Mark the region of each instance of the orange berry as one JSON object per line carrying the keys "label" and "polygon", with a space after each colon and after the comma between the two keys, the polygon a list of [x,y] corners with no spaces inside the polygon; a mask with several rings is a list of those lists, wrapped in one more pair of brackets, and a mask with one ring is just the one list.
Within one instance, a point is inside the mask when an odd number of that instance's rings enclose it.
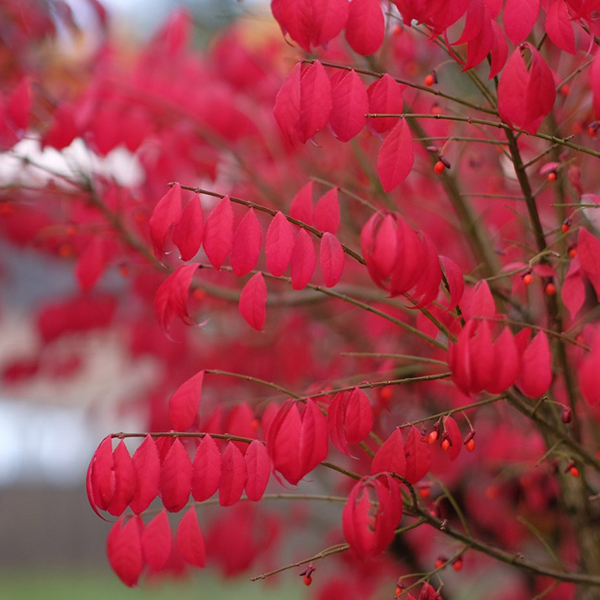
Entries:
{"label": "orange berry", "polygon": [[579,478],[579,469],[578,471],[577,467],[574,466],[569,469],[569,473],[575,478]]}
{"label": "orange berry", "polygon": [[557,179],[557,175],[555,171],[554,173],[553,171],[548,174],[548,180],[549,182],[553,182]]}
{"label": "orange berry", "polygon": [[575,258],[577,254],[577,252],[575,248],[573,248],[569,250],[569,257],[571,258]]}
{"label": "orange berry", "polygon": [[561,230],[563,234],[569,231],[570,227],[568,224],[564,223],[561,226]]}
{"label": "orange berry", "polygon": [[561,85],[560,92],[563,96],[567,96],[570,92],[570,85],[566,84],[562,86]]}
{"label": "orange berry", "polygon": [[427,75],[424,80],[424,85],[428,87],[429,87],[433,86],[436,82],[435,76],[431,73]]}
{"label": "orange berry", "polygon": [[522,278],[523,284],[527,286],[531,285],[531,284],[533,281],[533,275],[530,273],[526,273]]}
{"label": "orange berry", "polygon": [[381,387],[379,394],[381,399],[385,401],[389,401],[391,398],[392,394],[392,390],[391,386],[386,386],[382,388]]}
{"label": "orange berry", "polygon": [[446,167],[442,161],[437,161],[434,166],[434,169],[435,173],[439,175],[439,174],[443,173]]}
{"label": "orange berry", "polygon": [[435,561],[434,566],[435,569],[439,569],[445,565],[446,561],[446,559],[442,557],[440,557]]}
{"label": "orange berry", "polygon": [[402,594],[402,589],[399,587],[397,587],[395,591],[395,596],[398,597]]}
{"label": "orange berry", "polygon": [[256,418],[252,420],[251,425],[252,429],[255,431],[257,431],[258,430],[260,425],[260,421]]}
{"label": "orange berry", "polygon": [[557,290],[556,291],[556,286],[552,283],[548,283],[545,288],[545,291],[546,295],[551,296],[555,295]]}
{"label": "orange berry", "polygon": [[449,440],[448,439],[444,439],[442,442],[442,449],[447,452],[449,450],[450,446],[451,445]]}
{"label": "orange berry", "polygon": [[474,439],[471,439],[467,442],[466,442],[465,446],[468,452],[472,452],[475,448],[475,443]]}
{"label": "orange berry", "polygon": [[452,565],[453,570],[457,572],[461,570],[463,566],[463,561],[460,557],[454,561]]}
{"label": "orange berry", "polygon": [[435,430],[431,432],[428,437],[428,443],[431,444],[435,443],[437,441],[439,433]]}

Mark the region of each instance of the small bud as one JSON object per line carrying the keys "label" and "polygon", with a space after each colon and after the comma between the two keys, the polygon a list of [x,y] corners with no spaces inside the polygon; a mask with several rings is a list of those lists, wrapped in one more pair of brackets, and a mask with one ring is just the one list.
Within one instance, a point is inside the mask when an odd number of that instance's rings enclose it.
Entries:
{"label": "small bud", "polygon": [[561,227],[561,229],[562,233],[566,233],[571,227],[572,223],[571,219],[567,218],[563,223]]}
{"label": "small bud", "polygon": [[439,175],[444,172],[445,168],[446,168],[444,164],[441,160],[440,160],[436,162],[434,166],[434,172]]}
{"label": "small bud", "polygon": [[545,291],[546,295],[550,296],[554,296],[555,295],[557,290],[555,285],[552,283],[548,283],[545,287]]}
{"label": "small bud", "polygon": [[562,422],[566,424],[571,423],[572,419],[572,411],[570,407],[565,407],[563,411],[561,416]]}
{"label": "small bud", "polygon": [[452,566],[453,570],[457,572],[461,570],[463,566],[463,561],[462,557],[458,557],[452,564]]}
{"label": "small bud", "polygon": [[431,153],[439,154],[439,149],[438,147],[434,145],[431,145],[426,147],[426,150]]}
{"label": "small bud", "polygon": [[532,282],[533,284],[533,277],[532,273],[528,272],[529,273],[525,273],[522,277],[522,280],[524,285],[527,286],[531,285]]}

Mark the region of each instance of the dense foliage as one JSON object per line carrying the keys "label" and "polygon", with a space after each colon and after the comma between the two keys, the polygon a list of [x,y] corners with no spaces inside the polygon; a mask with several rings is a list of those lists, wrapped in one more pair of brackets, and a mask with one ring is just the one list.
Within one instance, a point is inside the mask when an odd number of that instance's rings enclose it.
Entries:
{"label": "dense foliage", "polygon": [[[249,12],[201,53],[191,50],[192,20],[177,11],[142,49],[121,48],[108,34],[109,17],[97,2],[89,0],[99,39],[90,45],[65,4],[7,1],[0,6],[0,144],[19,163],[0,195],[1,233],[15,247],[30,246],[70,262],[81,293],[43,307],[39,315],[39,354],[17,358],[3,374],[7,384],[47,375],[40,366],[62,338],[114,328],[132,358],[151,357],[158,376],[144,397],[130,399],[148,418],[145,432],[107,433],[91,460],[86,483],[90,503],[99,516],[113,521],[107,543],[109,564],[126,585],[212,563],[228,576],[249,572],[261,580],[294,568],[317,598],[464,598],[509,599],[600,598],[600,411],[600,246],[598,217],[600,86],[598,0],[272,0],[272,17]],[[96,161],[56,170],[22,150],[33,139],[48,153],[82,146]],[[60,71],[61,30],[87,49],[79,59]],[[119,176],[106,167],[111,156],[131,163]]]}

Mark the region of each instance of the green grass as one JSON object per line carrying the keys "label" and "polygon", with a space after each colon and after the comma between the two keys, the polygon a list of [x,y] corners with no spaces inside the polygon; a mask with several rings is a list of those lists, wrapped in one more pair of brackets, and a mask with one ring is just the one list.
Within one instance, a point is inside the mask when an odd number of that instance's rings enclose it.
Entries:
{"label": "green grass", "polygon": [[0,575],[0,599],[5,600],[182,600],[214,600],[240,598],[247,600],[299,600],[305,596],[301,587],[289,582],[272,586],[267,586],[249,582],[244,576],[234,581],[223,581],[208,573],[178,581],[169,580],[155,583],[142,582],[142,588],[128,589],[111,573],[94,571],[40,570],[1,570]]}

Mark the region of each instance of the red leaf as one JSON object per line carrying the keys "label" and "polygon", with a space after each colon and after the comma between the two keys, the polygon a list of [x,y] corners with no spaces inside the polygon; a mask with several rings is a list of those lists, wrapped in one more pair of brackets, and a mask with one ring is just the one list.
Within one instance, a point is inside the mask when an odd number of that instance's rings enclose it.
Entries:
{"label": "red leaf", "polygon": [[171,227],[176,223],[180,221],[182,213],[182,197],[180,183],[175,183],[156,205],[149,220],[150,235],[156,257],[161,260],[164,254],[164,249],[168,233]]}
{"label": "red leaf", "polygon": [[310,52],[310,44],[309,19],[310,17],[308,13],[310,6],[307,0],[272,0],[271,5],[271,9],[274,17],[279,24],[284,34],[289,33],[290,37],[300,45],[306,52]]}
{"label": "red leaf", "polygon": [[238,502],[246,485],[247,480],[246,463],[242,454],[235,444],[229,442],[222,456],[221,469],[221,476],[219,486],[219,504],[222,506],[230,506]]}
{"label": "red leaf", "polygon": [[444,256],[439,256],[440,262],[442,263],[444,270],[445,278],[449,288],[450,296],[446,309],[450,310],[457,306],[461,300],[465,289],[464,281],[462,272],[455,262]]}
{"label": "red leaf", "polygon": [[265,253],[266,251],[266,264],[270,273],[276,276],[280,276],[284,274],[290,262],[295,240],[294,227],[281,212],[277,212],[270,224],[266,234]]}
{"label": "red leaf", "polygon": [[325,46],[328,42],[337,37],[344,27],[348,16],[348,0],[309,0],[309,4],[312,9],[309,14],[311,15],[309,30],[312,45],[317,46]]}
{"label": "red leaf", "polygon": [[[403,88],[396,80],[386,73],[385,75],[370,85],[367,91],[369,102],[369,112],[375,114],[401,114],[403,109]],[[368,118],[368,125],[369,129],[379,134],[384,133],[392,129],[398,122],[398,117],[383,117],[381,118]]]}
{"label": "red leaf", "polygon": [[383,472],[393,472],[400,476],[404,477],[406,472],[406,461],[402,433],[397,427],[376,453],[371,464],[371,474]]}
{"label": "red leaf", "polygon": [[521,369],[518,381],[518,386],[525,395],[531,398],[536,398],[541,396],[548,391],[552,382],[552,373],[550,348],[546,334],[542,331],[537,334],[529,343],[521,358]]}
{"label": "red leaf", "polygon": [[463,297],[461,308],[466,320],[469,320],[475,317],[491,318],[495,316],[496,312],[495,302],[488,284],[486,280],[480,280],[475,287],[470,289]]}
{"label": "red leaf", "polygon": [[249,500],[254,501],[259,501],[263,495],[269,480],[271,468],[271,463],[264,444],[255,439],[248,447],[244,458],[245,460],[247,475],[247,481],[245,487],[246,494]]}
{"label": "red leaf", "polygon": [[[495,366],[494,375],[485,390],[494,394],[502,393],[513,385],[518,374],[520,365],[520,357],[512,334],[509,328],[505,328],[502,333],[497,339],[494,345],[495,361]],[[474,357],[476,361],[478,357]]]}
{"label": "red leaf", "polygon": [[92,238],[80,255],[75,268],[75,274],[81,290],[86,291],[91,290],[104,272],[107,265],[114,253],[115,245],[113,241],[96,236]]}
{"label": "red leaf", "polygon": [[314,272],[316,261],[316,254],[313,241],[305,229],[300,229],[297,235],[292,254],[290,267],[292,284],[293,289],[298,290],[304,289],[309,282]]}
{"label": "red leaf", "polygon": [[143,566],[142,553],[140,539],[140,531],[137,517],[129,519],[124,525],[124,517],[121,517],[115,524],[108,535],[107,542],[107,554],[110,566],[125,585],[132,587],[136,585],[141,574]]}
{"label": "red leaf", "polygon": [[290,216],[295,219],[311,226],[313,222],[313,209],[312,198],[313,182],[310,181],[300,189],[291,202],[289,212]]}
{"label": "red leaf", "polygon": [[564,304],[567,308],[572,320],[577,314],[584,304],[586,296],[585,288],[585,284],[582,278],[580,265],[578,260],[574,259],[571,263],[568,271],[565,277],[561,290],[561,297]]}
{"label": "red leaf", "polygon": [[229,197],[225,196],[221,200],[213,210],[207,219],[204,229],[204,237],[203,242],[204,250],[208,258],[215,269],[219,270],[222,265],[231,252],[233,244],[233,227],[234,217]]}
{"label": "red leaf", "polygon": [[[498,109],[502,120],[512,127],[517,126],[532,134],[536,133],[543,119],[552,109],[555,99],[555,87],[554,78],[550,69],[540,53],[529,43],[524,43],[515,50],[503,70],[498,88]],[[522,55],[523,49],[528,49],[531,54],[531,65],[528,71]]]}
{"label": "red leaf", "polygon": [[171,324],[175,316],[179,317],[183,322],[187,323],[191,322],[187,307],[187,300],[189,291],[194,275],[198,268],[198,264],[192,263],[180,267],[167,278],[159,287],[155,295],[154,302],[154,309],[159,323],[164,332],[168,332]]}
{"label": "red leaf", "polygon": [[388,193],[392,191],[405,180],[410,173],[414,162],[413,143],[410,131],[404,120],[401,120],[388,135],[381,147],[378,155],[377,166],[379,175],[384,191]]}
{"label": "red leaf", "polygon": [[369,111],[369,103],[366,90],[362,81],[355,71],[351,69],[334,87],[332,91],[332,107],[329,122],[334,133],[340,141],[346,142],[358,135],[365,125],[367,120],[365,116]]}
{"label": "red leaf", "polygon": [[364,391],[356,387],[348,393],[344,417],[345,436],[348,443],[357,443],[365,439],[369,434],[373,427],[373,411],[368,397]]}
{"label": "red leaf", "polygon": [[161,495],[164,507],[170,512],[178,512],[184,508],[188,501],[191,489],[192,467],[189,457],[180,439],[176,438],[168,452],[161,466],[160,481],[160,485]]}
{"label": "red leaf", "polygon": [[172,546],[172,535],[167,512],[163,509],[148,523],[143,532],[141,539],[141,543],[144,560],[155,572],[161,571],[166,565],[170,557]]}
{"label": "red leaf", "polygon": [[385,21],[379,0],[353,0],[350,4],[348,17],[345,34],[346,40],[353,50],[359,54],[366,56],[370,55],[377,51],[383,42],[385,31]]}
{"label": "red leaf", "polygon": [[89,472],[90,474],[90,480],[88,488],[88,499],[93,509],[97,512],[95,507],[105,510],[110,504],[114,495],[116,482],[114,470],[114,461],[112,447],[112,437],[106,436],[102,441],[95,452],[91,460]]}
{"label": "red leaf", "polygon": [[343,272],[345,260],[343,249],[337,238],[329,232],[325,232],[321,240],[320,244],[319,261],[320,267],[324,277],[326,287],[334,287],[340,280]]}
{"label": "red leaf", "polygon": [[[298,130],[298,125],[300,117],[301,87],[301,63],[298,63],[285,80],[276,97],[274,109],[274,116],[286,140],[293,146],[297,146],[299,141]],[[275,9],[273,11],[275,15]]]}
{"label": "red leaf", "polygon": [[329,120],[332,105],[331,86],[323,65],[318,61],[314,61],[302,74],[300,82],[300,109],[297,130],[300,141],[304,143],[315,135],[319,131],[325,128]]}
{"label": "red leaf", "polygon": [[554,44],[564,51],[572,54],[576,54],[575,40],[575,36],[571,22],[571,18],[569,14],[567,5],[564,0],[555,0],[549,7],[546,14],[545,29],[548,36]]}
{"label": "red leaf", "polygon": [[404,447],[406,466],[405,477],[411,484],[415,484],[426,476],[431,466],[431,454],[428,442],[423,440],[419,430],[413,425],[409,430]]}
{"label": "red leaf", "polygon": [[321,197],[316,204],[313,216],[314,223],[316,228],[324,232],[328,232],[335,235],[338,229],[340,221],[340,211],[338,193],[338,188],[334,187]]}
{"label": "red leaf", "polygon": [[262,244],[262,229],[254,211],[251,207],[236,229],[234,236],[230,262],[233,270],[236,276],[241,277],[245,276],[255,268],[257,264]]}
{"label": "red leaf", "polygon": [[24,131],[27,129],[32,103],[32,97],[31,82],[29,77],[23,77],[17,86],[8,97],[6,111],[8,116],[18,130]]}
{"label": "red leaf", "polygon": [[199,196],[195,195],[186,206],[183,210],[181,218],[174,226],[172,232],[172,240],[179,250],[181,256],[181,260],[188,261],[194,258],[198,252],[202,243],[203,235],[204,220],[202,207]]}
{"label": "red leaf", "polygon": [[135,468],[133,462],[126,445],[122,439],[113,453],[115,480],[115,491],[110,503],[106,509],[112,516],[120,516],[125,510],[133,498],[135,493],[137,481]]}
{"label": "red leaf", "polygon": [[449,459],[453,461],[457,458],[461,451],[463,443],[462,435],[461,435],[459,427],[453,417],[449,416],[444,418],[443,423],[445,432],[448,436],[450,446],[447,452]]}
{"label": "red leaf", "polygon": [[219,449],[213,438],[209,435],[205,435],[197,448],[193,464],[192,487],[192,494],[195,500],[199,502],[206,500],[212,497],[218,489],[221,476],[221,454]]}
{"label": "red leaf", "polygon": [[507,0],[504,8],[503,19],[504,28],[507,36],[515,46],[524,41],[532,31],[538,16],[540,4],[539,0]]}
{"label": "red leaf", "polygon": [[578,370],[579,385],[583,396],[589,404],[594,405],[600,401],[600,370],[598,366],[600,363],[600,337],[596,337],[591,346],[591,350],[582,361]]}
{"label": "red leaf", "polygon": [[135,514],[140,514],[146,510],[159,493],[160,479],[160,471],[161,469],[159,456],[155,441],[150,435],[147,435],[142,443],[135,452],[132,459],[136,474],[136,488],[134,496],[130,503],[130,507]]}
{"label": "red leaf", "polygon": [[186,513],[181,520],[178,527],[176,537],[178,550],[180,554],[187,563],[200,568],[204,568],[206,556],[204,540],[199,526],[195,509],[192,507]]}
{"label": "red leaf", "polygon": [[267,288],[262,273],[259,272],[254,275],[245,285],[241,293],[239,303],[239,308],[240,312],[248,324],[258,331],[262,331],[264,327],[266,316]]}
{"label": "red leaf", "polygon": [[181,385],[174,393],[169,402],[169,413],[171,423],[175,431],[186,431],[191,428],[197,418],[203,381],[204,371],[201,371]]}
{"label": "red leaf", "polygon": [[578,236],[577,247],[577,257],[582,270],[593,286],[600,302],[600,241],[583,228],[580,228]]}

